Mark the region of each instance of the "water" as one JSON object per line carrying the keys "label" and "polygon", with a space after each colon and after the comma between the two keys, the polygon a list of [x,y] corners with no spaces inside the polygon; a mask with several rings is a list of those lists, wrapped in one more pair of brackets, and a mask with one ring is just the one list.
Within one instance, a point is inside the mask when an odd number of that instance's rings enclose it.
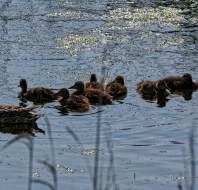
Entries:
{"label": "water", "polygon": [[[116,102],[112,105],[102,107],[101,122],[102,128],[100,154],[103,161],[101,167],[104,173],[103,180],[103,187],[107,184],[106,176],[109,165],[109,152],[107,146],[107,139],[111,141],[115,162],[116,182],[120,189],[141,189],[172,190],[177,189],[177,182],[183,181],[184,163],[184,148],[188,148],[188,136],[192,125],[196,126],[198,122],[197,115],[197,104],[198,92],[193,93],[193,99],[186,102],[183,97],[173,96],[164,108],[158,108],[155,103],[146,102],[136,93],[136,83],[143,79],[155,79],[171,75],[177,75],[189,72],[197,80],[198,49],[197,4],[195,0],[191,5],[186,1],[179,2],[167,1],[130,1],[124,0],[120,1],[74,0],[47,0],[0,0],[0,88],[1,92],[0,99],[0,104],[19,104],[17,97],[19,79],[27,78],[30,87],[41,86],[52,88],[61,88],[70,86],[77,80],[88,80],[91,72],[100,75],[102,61],[106,64],[107,80],[111,80],[118,74],[124,75],[129,92],[128,96],[122,103]],[[91,189],[92,185],[86,165],[85,159],[89,159],[89,165],[93,166],[93,161],[95,153],[95,135],[97,119],[97,108],[93,107],[91,114],[76,116],[76,114],[63,115],[51,107],[58,103],[50,103],[38,111],[48,116],[50,123],[55,147],[59,189]],[[0,189],[18,189],[23,190],[27,189],[28,177],[28,151],[24,144],[17,142],[0,153]],[[33,174],[33,179],[44,179],[51,182],[52,178],[46,167],[39,163],[38,160],[50,160],[49,138],[45,121],[41,118],[37,123],[40,128],[46,131],[45,135],[38,133],[34,139],[35,144]],[[12,139],[15,135],[0,133],[0,147]],[[78,144],[65,127],[70,127],[80,139],[83,147]],[[33,184],[33,189],[48,189],[40,184]],[[108,51],[103,50],[105,45]]]}

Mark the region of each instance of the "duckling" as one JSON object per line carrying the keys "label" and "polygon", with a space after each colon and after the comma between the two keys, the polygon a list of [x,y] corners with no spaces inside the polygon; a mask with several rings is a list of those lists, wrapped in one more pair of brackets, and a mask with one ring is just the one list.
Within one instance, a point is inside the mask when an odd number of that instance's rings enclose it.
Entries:
{"label": "duckling", "polygon": [[30,113],[36,107],[26,108],[22,107],[13,105],[0,105],[0,124],[31,124],[35,123],[38,118],[41,116]]}
{"label": "duckling", "polygon": [[172,93],[176,91],[180,91],[189,89],[190,90],[197,90],[198,88],[198,82],[192,80],[192,78],[191,74],[187,73],[186,73],[182,76],[170,76],[162,79],[166,84],[166,86]]}
{"label": "duckling", "polygon": [[91,74],[90,81],[85,84],[86,88],[86,89],[91,88],[95,89],[104,90],[104,86],[100,83],[97,81],[97,79],[96,74]]}
{"label": "duckling", "polygon": [[22,91],[20,92],[18,97],[23,101],[27,101],[26,100],[34,102],[36,104],[43,104],[49,102],[51,102],[59,98],[60,97],[59,92],[57,93],[54,92],[49,89],[41,87],[33,88],[29,90],[27,90],[27,83],[26,79],[22,79],[20,80],[20,84],[19,86],[21,87]]}
{"label": "duckling", "polygon": [[89,102],[92,104],[100,104],[104,105],[108,104],[112,104],[112,97],[108,94],[98,89],[86,89],[84,83],[81,81],[77,81],[74,85],[69,88],[70,89],[76,89],[76,93],[75,91],[72,95],[82,95],[88,98]]}
{"label": "duckling", "polygon": [[122,76],[117,76],[114,80],[110,82],[106,85],[105,90],[107,93],[113,97],[113,99],[118,100],[120,100],[126,98],[127,94],[127,87],[125,86],[124,77]]}
{"label": "duckling", "polygon": [[64,96],[61,97],[64,97],[60,100],[60,104],[64,107],[60,109],[62,110],[60,111],[64,111],[79,112],[88,112],[90,109],[90,105],[88,100],[85,96],[81,95],[71,95],[70,97],[69,92],[67,89],[61,89],[60,92],[63,95],[64,93]]}
{"label": "duckling", "polygon": [[137,84],[137,90],[140,95],[141,93],[142,98],[149,100],[153,100],[157,98],[160,102],[160,99],[163,99],[167,97],[170,93],[166,87],[166,83],[162,80],[155,81],[147,80],[146,81],[142,81]]}
{"label": "duckling", "polygon": [[155,81],[147,80],[143,80],[137,84],[137,86],[136,90],[137,90],[139,94],[141,94],[144,99],[153,99],[153,97],[154,97],[156,93],[155,89],[156,83]]}

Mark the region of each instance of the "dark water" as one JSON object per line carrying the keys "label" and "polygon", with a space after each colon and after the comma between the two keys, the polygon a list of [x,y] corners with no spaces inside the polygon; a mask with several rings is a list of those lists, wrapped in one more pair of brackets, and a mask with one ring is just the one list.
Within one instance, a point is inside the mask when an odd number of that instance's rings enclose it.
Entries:
{"label": "dark water", "polygon": [[[43,86],[54,88],[68,87],[76,80],[87,80],[92,72],[100,74],[102,62],[106,65],[107,80],[113,79],[118,74],[124,75],[129,92],[128,96],[121,104],[116,101],[114,105],[102,107],[101,122],[102,129],[100,154],[103,161],[101,167],[104,171],[103,186],[107,184],[106,175],[109,165],[109,153],[107,147],[107,141],[111,134],[115,164],[116,182],[121,190],[127,189],[144,190],[153,189],[158,190],[177,189],[177,182],[183,181],[184,162],[183,150],[188,147],[188,136],[192,125],[198,125],[197,109],[198,92],[193,93],[193,99],[186,102],[183,97],[173,96],[164,108],[158,108],[155,103],[146,102],[136,92],[136,83],[143,79],[157,79],[165,76],[182,74],[188,72],[197,80],[198,66],[198,29],[197,2],[181,1],[130,1],[124,0],[120,1],[74,0],[0,0],[0,104],[19,104],[17,97],[19,90],[18,83],[21,78],[27,78],[30,87]],[[55,145],[59,189],[72,189],[85,190],[93,188],[85,162],[85,158],[89,159],[92,167],[95,150],[95,135],[97,119],[97,114],[92,114],[77,116],[75,114],[61,115],[57,110],[52,108],[57,103],[51,103],[38,111],[47,115],[52,127],[52,134]],[[21,143],[16,143],[0,153],[0,189],[18,189],[23,190],[27,189],[28,173],[28,149]],[[33,179],[44,179],[51,181],[51,176],[44,165],[38,164],[38,160],[50,160],[49,138],[47,134],[37,133],[34,139],[35,144],[33,174]],[[71,128],[79,137],[84,147],[79,146],[70,134],[66,131],[66,126]],[[15,136],[10,134],[0,133],[0,147]],[[40,129],[47,130],[45,121],[41,118],[37,122]],[[33,189],[48,189],[43,186],[34,183]],[[94,107],[91,113],[96,113],[98,109]],[[103,51],[105,46],[108,51]]]}

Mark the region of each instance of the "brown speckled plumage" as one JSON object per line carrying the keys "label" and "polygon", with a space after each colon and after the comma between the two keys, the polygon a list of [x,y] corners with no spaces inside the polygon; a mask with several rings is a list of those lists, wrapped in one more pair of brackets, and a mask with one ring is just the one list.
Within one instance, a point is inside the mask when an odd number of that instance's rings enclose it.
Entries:
{"label": "brown speckled plumage", "polygon": [[152,101],[156,101],[156,102],[159,107],[163,107],[165,106],[168,99],[166,98],[170,93],[166,87],[165,82],[161,80],[156,81],[152,81],[146,80],[148,81],[142,81],[137,84],[137,89],[138,93],[142,96],[143,99]]}
{"label": "brown speckled plumage", "polygon": [[27,90],[27,81],[25,79],[21,79],[20,82],[20,86],[22,90],[20,94],[19,93],[19,98],[22,100],[26,101],[26,100],[34,102],[36,104],[42,104],[44,103],[51,102],[59,98],[59,93],[60,92],[56,93],[47,88],[40,87],[34,88]]}
{"label": "brown speckled plumage", "polygon": [[113,99],[120,100],[126,98],[127,94],[127,89],[124,82],[124,77],[122,76],[117,76],[114,80],[110,82],[106,85],[105,90],[107,93],[113,97]]}
{"label": "brown speckled plumage", "polygon": [[73,93],[73,95],[82,95],[88,98],[90,103],[93,104],[101,104],[103,105],[108,104],[112,104],[112,97],[108,94],[98,89],[86,89],[84,83],[82,81],[78,81],[71,87],[69,88],[72,89],[76,89],[76,92]]}
{"label": "brown speckled plumage", "polygon": [[161,80],[157,81],[145,80],[144,82],[144,80],[140,82],[137,85],[137,90],[139,94],[141,94],[144,99],[146,99],[150,100],[154,99],[158,97],[164,98],[168,96],[169,94],[168,89],[167,91],[166,86],[164,82],[164,81]]}
{"label": "brown speckled plumage", "polygon": [[64,111],[69,112],[69,111],[72,112],[86,112],[90,110],[90,105],[88,100],[85,96],[79,95],[80,96],[75,95],[71,95],[70,97],[69,92],[67,89],[62,89],[63,92],[64,90],[65,97],[64,95],[60,101],[59,101],[62,106],[60,109],[60,110],[66,112]]}

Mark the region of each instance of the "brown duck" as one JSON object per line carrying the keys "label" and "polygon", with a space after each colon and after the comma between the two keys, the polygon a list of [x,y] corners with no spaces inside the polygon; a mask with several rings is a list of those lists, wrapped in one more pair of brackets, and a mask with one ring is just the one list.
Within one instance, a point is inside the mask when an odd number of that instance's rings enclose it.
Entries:
{"label": "brown duck", "polygon": [[60,90],[60,94],[61,93],[65,95],[61,97],[63,98],[60,100],[60,103],[63,107],[59,110],[63,111],[80,112],[88,112],[90,110],[90,106],[89,101],[85,96],[81,95],[71,95],[70,97],[69,92],[66,88]]}
{"label": "brown duck", "polygon": [[127,95],[127,87],[125,86],[124,77],[122,76],[117,76],[114,80],[110,82],[106,85],[105,90],[107,93],[113,97],[113,99],[119,100],[124,99]]}
{"label": "brown duck", "polygon": [[26,101],[26,100],[34,102],[36,104],[41,104],[54,101],[55,100],[61,97],[60,92],[56,93],[51,90],[47,88],[40,87],[34,88],[30,88],[32,89],[27,90],[27,81],[25,79],[21,79],[20,82],[19,86],[20,86],[22,90],[19,94],[19,96],[18,96],[21,100]]}
{"label": "brown duck", "polygon": [[32,114],[31,111],[36,108],[35,107],[27,108],[22,107],[13,105],[0,105],[0,124],[32,124],[36,122],[36,120],[41,116],[34,114]]}
{"label": "brown duck", "polygon": [[166,86],[172,93],[176,91],[190,90],[194,90],[193,91],[198,89],[198,82],[192,80],[192,78],[191,74],[187,73],[186,73],[182,76],[171,76],[161,79],[165,82]]}
{"label": "brown duck", "polygon": [[81,81],[77,81],[74,85],[69,88],[70,89],[76,89],[76,92],[73,93],[73,95],[78,95],[76,96],[82,95],[88,98],[89,102],[92,104],[100,104],[104,105],[108,104],[112,104],[112,97],[108,94],[98,89],[89,89],[91,88],[86,89],[84,83]]}
{"label": "brown duck", "polygon": [[99,83],[97,79],[96,74],[91,74],[90,81],[85,84],[86,89],[90,88],[95,89],[104,90],[104,86],[100,83]]}
{"label": "brown duck", "polygon": [[142,96],[142,98],[149,100],[153,100],[155,99],[159,100],[159,101],[164,99],[170,94],[167,88],[166,87],[166,83],[162,80],[155,81],[147,80],[143,80],[137,84],[137,89],[138,93]]}

